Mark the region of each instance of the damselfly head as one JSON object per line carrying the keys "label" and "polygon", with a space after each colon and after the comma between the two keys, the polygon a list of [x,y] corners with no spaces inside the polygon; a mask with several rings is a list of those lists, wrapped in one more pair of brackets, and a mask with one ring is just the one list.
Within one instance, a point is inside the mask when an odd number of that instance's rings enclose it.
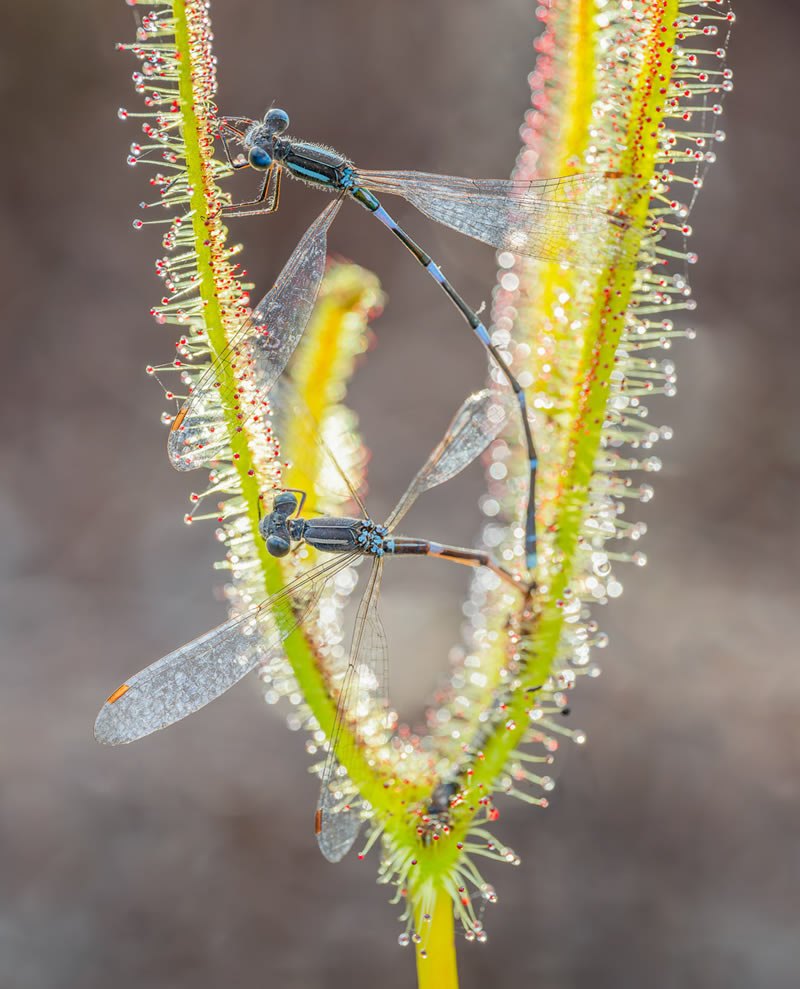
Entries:
{"label": "damselfly head", "polygon": [[259,533],[265,541],[268,552],[274,557],[282,557],[287,555],[291,547],[291,539],[287,519],[298,509],[298,499],[295,493],[288,491],[283,491],[275,495],[271,512],[259,521]]}
{"label": "damselfly head", "polygon": [[255,169],[265,171],[272,165],[275,152],[274,139],[286,130],[289,124],[289,118],[285,111],[278,109],[271,109],[266,113],[263,122],[255,122],[244,136],[244,144],[248,151],[248,164]]}

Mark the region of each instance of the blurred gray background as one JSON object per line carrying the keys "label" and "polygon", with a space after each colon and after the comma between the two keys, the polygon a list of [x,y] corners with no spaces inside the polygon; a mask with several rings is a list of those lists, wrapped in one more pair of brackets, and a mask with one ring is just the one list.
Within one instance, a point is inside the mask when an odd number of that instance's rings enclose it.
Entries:
{"label": "blurred gray background", "polygon": [[[122,679],[225,617],[214,588],[212,528],[180,524],[195,479],[176,475],[166,461],[159,389],[142,368],[171,358],[175,333],[146,315],[162,291],[153,271],[158,234],[130,229],[150,173],[123,164],[138,127],[116,121],[117,106],[139,109],[129,81],[136,62],[112,46],[133,36],[130,11],[118,2],[5,4],[0,76],[6,145],[2,159],[0,245],[3,279],[0,691],[0,985],[5,989],[166,987],[412,985],[414,958],[396,945],[398,911],[374,882],[376,857],[329,866],[317,854],[311,823],[315,792],[302,737],[287,732],[282,712],[266,708],[253,678],[189,721],[126,749],[103,749],[92,741],[92,721],[102,700]],[[649,523],[648,568],[621,573],[626,593],[599,617],[611,637],[603,677],[575,693],[573,722],[590,735],[586,749],[566,752],[548,812],[502,801],[497,831],[524,859],[520,869],[486,867],[501,901],[487,913],[489,944],[459,946],[462,986],[786,988],[797,985],[800,743],[796,626],[798,617],[796,251],[796,3],[739,3],[729,59],[736,78],[723,123],[728,135],[693,215],[698,341],[676,345],[679,398],[652,405],[652,421],[676,426],[653,502],[634,513]],[[506,176],[518,148],[517,128],[527,105],[535,3],[434,0],[424,5],[226,0],[214,9],[222,112],[258,115],[272,102],[289,110],[293,134],[337,146],[364,166]],[[377,518],[386,513],[466,392],[482,384],[486,360],[444,298],[381,227],[356,207],[345,207],[332,230],[331,250],[373,267],[390,295],[386,312],[374,326],[377,343],[350,390],[373,455],[369,505]],[[410,561],[388,567],[382,604],[391,641],[393,689],[405,716],[416,719],[456,640],[466,575],[443,564]],[[264,291],[323,202],[316,192],[290,182],[275,217],[239,221],[249,272]],[[408,532],[468,544],[478,525],[479,468],[422,500],[404,526]],[[470,301],[489,301],[495,273],[492,252],[396,208]]]}

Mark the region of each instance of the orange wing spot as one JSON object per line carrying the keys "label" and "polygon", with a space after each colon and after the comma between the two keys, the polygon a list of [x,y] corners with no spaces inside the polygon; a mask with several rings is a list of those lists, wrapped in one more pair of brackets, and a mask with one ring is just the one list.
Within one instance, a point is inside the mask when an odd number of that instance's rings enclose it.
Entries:
{"label": "orange wing spot", "polygon": [[172,423],[170,428],[170,432],[173,432],[180,428],[181,424],[187,413],[187,408],[183,407],[178,413]]}
{"label": "orange wing spot", "polygon": [[123,684],[109,696],[106,703],[114,703],[130,689],[129,684]]}
{"label": "orange wing spot", "polygon": [[317,809],[315,816],[315,835],[320,835],[322,830],[322,813],[321,809]]}

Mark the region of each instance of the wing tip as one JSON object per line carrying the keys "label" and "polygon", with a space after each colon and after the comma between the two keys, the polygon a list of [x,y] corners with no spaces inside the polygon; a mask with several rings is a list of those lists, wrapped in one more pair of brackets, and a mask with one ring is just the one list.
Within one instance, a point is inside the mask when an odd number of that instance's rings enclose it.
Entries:
{"label": "wing tip", "polygon": [[97,743],[105,745],[115,745],[120,743],[109,730],[109,726],[106,722],[107,718],[104,716],[108,709],[107,704],[103,706],[96,719],[93,732],[94,739]]}

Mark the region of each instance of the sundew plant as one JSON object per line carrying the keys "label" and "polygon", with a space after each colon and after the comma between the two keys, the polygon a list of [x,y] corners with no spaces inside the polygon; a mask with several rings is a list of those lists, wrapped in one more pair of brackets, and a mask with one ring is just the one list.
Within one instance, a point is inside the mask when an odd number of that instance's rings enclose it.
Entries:
{"label": "sundew plant", "polygon": [[[535,506],[540,550],[533,595],[524,599],[487,570],[476,570],[466,608],[470,629],[447,683],[431,702],[424,731],[413,732],[377,706],[361,705],[342,754],[341,800],[357,807],[365,823],[359,855],[376,849],[379,882],[394,886],[393,902],[401,904],[400,943],[415,943],[420,985],[455,985],[455,925],[468,940],[485,941],[484,908],[497,897],[480,872],[483,859],[520,863],[502,839],[496,805],[506,795],[543,808],[554,784],[549,771],[561,743],[586,741],[562,716],[579,678],[599,674],[593,652],[607,644],[594,612],[622,592],[617,563],[646,563],[638,545],[646,526],[629,516],[630,501],[649,501],[653,488],[641,477],[661,467],[652,450],[671,430],[651,425],[643,399],[675,392],[675,368],[668,352],[676,338],[694,337],[685,314],[695,309],[686,273],[697,258],[688,248],[688,216],[718,142],[722,95],[732,87],[724,46],[734,15],[727,0],[549,0],[534,10],[545,29],[534,43],[539,56],[529,78],[532,94],[514,174],[519,179],[603,172],[621,176],[621,208],[629,222],[623,254],[637,264],[616,263],[604,243],[581,245],[591,263],[575,268],[526,260],[502,251],[493,303],[492,339],[528,393],[539,464]],[[119,116],[141,118],[144,137],[130,149],[130,165],[151,164],[153,196],[133,225],[163,224],[165,256],[156,263],[165,294],[152,311],[157,320],[180,328],[173,362],[149,369],[179,406],[249,313],[250,296],[219,208],[232,200],[224,184],[232,169],[218,154],[215,63],[207,0],[149,1],[131,50],[141,61],[132,79],[145,107]],[[344,398],[356,357],[366,350],[369,318],[383,303],[376,277],[353,264],[329,264],[311,321],[289,368],[294,388],[310,415],[286,415],[279,388],[270,413],[243,426],[229,397],[243,387],[232,364],[209,420],[207,455],[214,464],[184,521],[211,520],[225,554],[221,562],[231,614],[242,615],[324,558],[309,547],[283,560],[268,555],[258,525],[277,488],[306,490],[306,510],[342,515],[349,498],[313,439],[317,428],[358,485],[366,458]],[[342,612],[359,575],[348,567],[330,581],[311,616],[277,648],[250,642],[268,701],[288,700],[290,726],[305,731],[313,771],[322,773],[350,643]],[[510,431],[488,449],[482,544],[497,560],[516,572],[525,568],[522,521],[529,474],[524,446]],[[501,396],[508,386],[496,371],[491,383]]]}

